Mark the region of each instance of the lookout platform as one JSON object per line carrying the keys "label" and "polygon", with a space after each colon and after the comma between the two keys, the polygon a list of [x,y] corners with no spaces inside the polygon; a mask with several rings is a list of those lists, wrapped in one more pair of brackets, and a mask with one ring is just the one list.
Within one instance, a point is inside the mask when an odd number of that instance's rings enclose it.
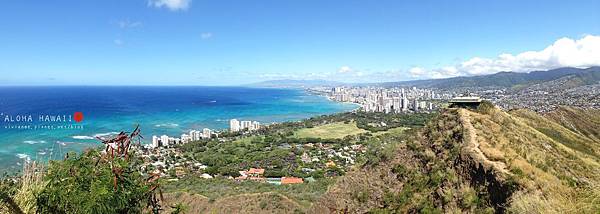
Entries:
{"label": "lookout platform", "polygon": [[452,108],[469,108],[474,109],[478,107],[481,104],[482,100],[480,97],[455,97],[449,101],[451,109]]}

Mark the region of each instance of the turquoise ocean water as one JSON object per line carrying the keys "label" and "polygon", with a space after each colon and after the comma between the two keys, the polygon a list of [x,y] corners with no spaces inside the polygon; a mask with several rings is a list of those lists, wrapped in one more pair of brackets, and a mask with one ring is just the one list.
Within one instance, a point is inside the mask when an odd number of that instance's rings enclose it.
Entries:
{"label": "turquoise ocean water", "polygon": [[[309,94],[303,90],[230,87],[140,87],[104,86],[100,87],[82,86],[46,86],[42,87],[0,87],[0,171],[19,169],[24,160],[36,160],[45,161],[62,157],[68,151],[80,151],[85,148],[99,146],[99,141],[94,137],[110,135],[120,131],[130,131],[139,123],[145,143],[150,143],[151,135],[163,135],[178,136],[192,129],[210,128],[218,130],[228,128],[228,119],[254,120],[267,124],[274,122],[295,121],[319,115],[355,110],[356,105],[332,102],[323,97]],[[77,112],[81,112],[84,118],[78,123],[73,116]]]}

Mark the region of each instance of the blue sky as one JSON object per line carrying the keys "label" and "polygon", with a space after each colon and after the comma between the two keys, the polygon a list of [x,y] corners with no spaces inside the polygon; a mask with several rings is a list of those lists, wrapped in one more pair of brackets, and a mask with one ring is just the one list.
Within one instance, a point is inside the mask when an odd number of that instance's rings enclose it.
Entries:
{"label": "blue sky", "polygon": [[[547,69],[562,65],[589,66],[600,62],[600,57],[589,57],[584,60],[571,59],[597,52],[600,30],[600,1],[446,1],[286,0],[224,0],[212,1],[190,0],[128,0],[44,1],[21,0],[2,2],[0,13],[0,85],[236,85],[272,79],[326,79],[350,82],[372,82],[484,74],[506,69],[525,71],[529,69]],[[541,51],[551,46],[559,47],[560,38],[566,38],[563,44],[590,48],[558,57]],[[518,55],[527,51],[537,51],[533,58],[544,61],[543,65],[531,63],[532,57]],[[517,58],[507,63],[499,56],[505,52]]]}

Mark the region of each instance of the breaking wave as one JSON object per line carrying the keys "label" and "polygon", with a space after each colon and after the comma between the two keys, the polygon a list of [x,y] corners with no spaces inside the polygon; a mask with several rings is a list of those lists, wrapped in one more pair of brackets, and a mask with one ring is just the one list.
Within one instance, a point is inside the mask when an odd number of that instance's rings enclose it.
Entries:
{"label": "breaking wave", "polygon": [[94,137],[90,136],[72,136],[73,139],[86,140],[96,139]]}
{"label": "breaking wave", "polygon": [[43,140],[38,141],[30,140],[25,140],[27,141],[23,141],[23,143],[30,144],[43,144],[47,142]]}

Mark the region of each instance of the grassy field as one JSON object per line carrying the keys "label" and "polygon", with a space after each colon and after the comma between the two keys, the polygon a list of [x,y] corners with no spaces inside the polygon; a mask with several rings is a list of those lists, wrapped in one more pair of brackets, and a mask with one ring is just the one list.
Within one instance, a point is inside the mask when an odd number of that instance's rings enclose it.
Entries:
{"label": "grassy field", "polygon": [[386,131],[382,131],[373,133],[374,136],[377,136],[390,133],[388,134],[398,135],[402,133],[406,130],[411,129],[408,127],[396,127],[398,128],[393,128]]}
{"label": "grassy field", "polygon": [[299,138],[320,138],[327,139],[338,138],[342,138],[349,135],[354,135],[367,132],[368,131],[358,128],[355,122],[350,123],[336,122],[338,123],[333,123],[315,127],[311,128],[306,128],[298,130],[294,133],[294,137]]}

